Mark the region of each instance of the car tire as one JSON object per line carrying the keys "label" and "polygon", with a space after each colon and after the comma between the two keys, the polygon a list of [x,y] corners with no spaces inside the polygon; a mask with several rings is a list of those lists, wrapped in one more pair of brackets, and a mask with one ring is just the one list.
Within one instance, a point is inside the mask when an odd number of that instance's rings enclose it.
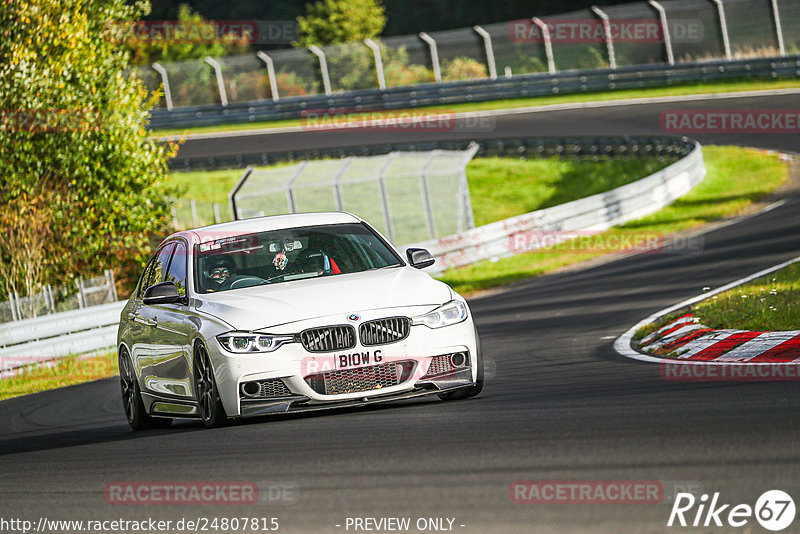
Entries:
{"label": "car tire", "polygon": [[480,340],[476,329],[475,333],[476,339],[476,351],[475,364],[477,368],[477,375],[475,383],[473,385],[460,388],[453,391],[437,394],[441,400],[459,400],[474,397],[482,392],[484,381],[484,368]]}
{"label": "car tire", "polygon": [[194,384],[197,397],[199,413],[206,427],[212,428],[224,425],[228,419],[219,395],[210,358],[204,346],[198,342],[195,351],[193,366]]}
{"label": "car tire", "polygon": [[157,428],[166,428],[170,426],[173,421],[169,418],[152,417],[147,413],[143,403],[139,386],[133,367],[132,361],[126,349],[122,349],[119,354],[120,383],[122,394],[123,406],[128,423],[134,431]]}

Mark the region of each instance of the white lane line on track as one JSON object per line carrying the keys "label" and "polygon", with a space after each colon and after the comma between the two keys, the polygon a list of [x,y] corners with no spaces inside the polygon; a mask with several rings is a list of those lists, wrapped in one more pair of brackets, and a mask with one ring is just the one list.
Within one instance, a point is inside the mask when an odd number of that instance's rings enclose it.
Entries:
{"label": "white lane line on track", "polygon": [[[425,117],[434,120],[438,117],[455,118],[488,117],[580,109],[612,107],[660,103],[730,99],[767,96],[780,96],[796,94],[800,94],[800,88],[753,91],[745,91],[725,93],[710,93],[691,95],[679,95],[659,97],[652,97],[599,101],[582,102],[490,110],[484,110],[444,114],[421,115],[420,118]],[[162,136],[152,136],[151,138],[161,141],[194,140],[239,137],[259,135],[274,135],[288,133],[306,132],[302,126],[267,128],[222,132],[215,132]],[[382,113],[390,113],[394,110],[381,110]],[[318,130],[321,131],[334,131],[338,129],[331,128],[330,130]],[[352,127],[346,127],[340,129],[352,129]]]}
{"label": "white lane line on track", "polygon": [[[661,310],[640,321],[623,334],[617,338],[614,344],[614,349],[620,354],[629,358],[641,361],[660,363],[666,362],[690,365],[696,364],[705,365],[730,365],[730,362],[718,361],[709,361],[666,359],[643,354],[631,348],[631,342],[635,333],[640,328],[667,314],[709,298],[730,289],[800,261],[800,256],[765,269],[705,293],[690,298]],[[776,362],[776,365],[787,364],[792,362]]]}

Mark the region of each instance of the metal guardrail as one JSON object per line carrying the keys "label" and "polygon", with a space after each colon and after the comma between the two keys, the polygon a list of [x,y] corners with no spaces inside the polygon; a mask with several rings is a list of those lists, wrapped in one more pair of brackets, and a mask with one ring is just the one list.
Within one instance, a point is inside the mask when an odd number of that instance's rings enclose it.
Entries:
{"label": "metal guardrail", "polygon": [[464,150],[473,142],[478,143],[479,149],[475,157],[544,157],[585,158],[642,156],[675,157],[679,148],[675,143],[680,137],[664,135],[660,136],[557,137],[542,136],[475,139],[471,138],[440,141],[362,145],[265,153],[255,153],[216,157],[194,158],[176,158],[170,162],[171,169],[188,171],[202,169],[244,168],[248,166],[264,166],[279,162],[289,162],[333,158],[380,155],[398,151]]}
{"label": "metal guardrail", "polygon": [[121,301],[102,305],[42,316],[35,318],[0,325],[0,372],[46,361],[72,354],[77,355],[113,347],[116,342],[116,334],[121,312],[126,302]]}
{"label": "metal guardrail", "polygon": [[644,88],[734,79],[771,79],[800,77],[800,54],[785,57],[706,61],[690,63],[638,65],[604,69],[593,69],[531,74],[456,82],[432,83],[382,89],[359,90],[339,93],[283,98],[278,101],[266,100],[223,105],[191,106],[172,109],[155,109],[151,111],[150,128],[158,129],[232,124],[302,118],[310,109],[334,113],[343,110],[350,112],[399,109],[547,95]]}
{"label": "metal guardrail", "polygon": [[[467,265],[481,260],[507,257],[519,252],[525,252],[572,238],[581,232],[594,233],[654,213],[688,192],[705,178],[706,171],[700,145],[696,142],[685,139],[676,142],[685,153],[684,157],[667,167],[647,177],[607,192],[489,224],[448,237],[405,246],[404,249],[415,247],[428,249],[437,260],[433,267],[426,270],[433,274],[440,273],[447,269]],[[532,232],[539,232],[545,235],[552,234],[548,239],[535,240],[536,247],[529,245],[518,251],[513,248],[515,236],[527,236]]]}

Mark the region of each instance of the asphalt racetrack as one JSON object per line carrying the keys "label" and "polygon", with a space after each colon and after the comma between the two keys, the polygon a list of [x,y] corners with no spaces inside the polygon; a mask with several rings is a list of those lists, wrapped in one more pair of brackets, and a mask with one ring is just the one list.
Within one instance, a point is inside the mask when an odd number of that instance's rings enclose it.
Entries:
{"label": "asphalt racetrack", "polygon": [[[487,383],[480,397],[463,401],[418,400],[378,407],[251,421],[212,431],[192,422],[174,424],[172,429],[133,433],[124,420],[117,378],[0,402],[0,497],[5,515],[27,519],[171,519],[207,517],[277,517],[281,532],[346,532],[347,517],[409,517],[415,533],[417,518],[451,518],[453,532],[605,532],[732,531],[732,527],[697,529],[667,528],[671,504],[520,504],[511,501],[508,488],[515,480],[659,481],[667,487],[692,484],[728,503],[754,505],[759,495],[772,488],[800,496],[800,389],[797,382],[749,383],[665,381],[656,365],[623,359],[611,348],[614,339],[640,319],[661,308],[800,254],[800,195],[791,189],[780,206],[702,235],[702,253],[637,255],[593,267],[522,282],[502,293],[471,300],[487,361]],[[797,107],[798,95],[788,95],[519,114],[498,118],[490,136],[658,134],[661,110],[688,107],[756,109]],[[107,504],[103,493],[107,484],[122,481],[242,481],[295,487],[297,497],[243,506],[131,506]],[[381,134],[350,131],[279,134],[189,142],[181,155],[248,152],[255,146],[277,149],[381,142]],[[797,135],[690,135],[705,143],[733,143],[800,152]],[[741,532],[762,530],[753,518]],[[408,131],[397,137],[430,135]]]}

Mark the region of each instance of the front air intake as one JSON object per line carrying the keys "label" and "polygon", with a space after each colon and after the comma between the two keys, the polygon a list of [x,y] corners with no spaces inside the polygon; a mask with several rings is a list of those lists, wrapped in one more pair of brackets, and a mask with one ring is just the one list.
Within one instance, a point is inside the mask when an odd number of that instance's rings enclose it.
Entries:
{"label": "front air intake", "polygon": [[349,349],[355,347],[356,343],[355,331],[353,327],[348,325],[341,325],[316,328],[305,330],[299,334],[300,340],[305,349],[310,352],[328,352],[345,349]]}
{"label": "front air intake", "polygon": [[371,346],[387,344],[399,341],[406,338],[409,334],[410,330],[410,320],[405,317],[392,317],[365,322],[360,326],[359,333],[361,344],[364,346]]}

